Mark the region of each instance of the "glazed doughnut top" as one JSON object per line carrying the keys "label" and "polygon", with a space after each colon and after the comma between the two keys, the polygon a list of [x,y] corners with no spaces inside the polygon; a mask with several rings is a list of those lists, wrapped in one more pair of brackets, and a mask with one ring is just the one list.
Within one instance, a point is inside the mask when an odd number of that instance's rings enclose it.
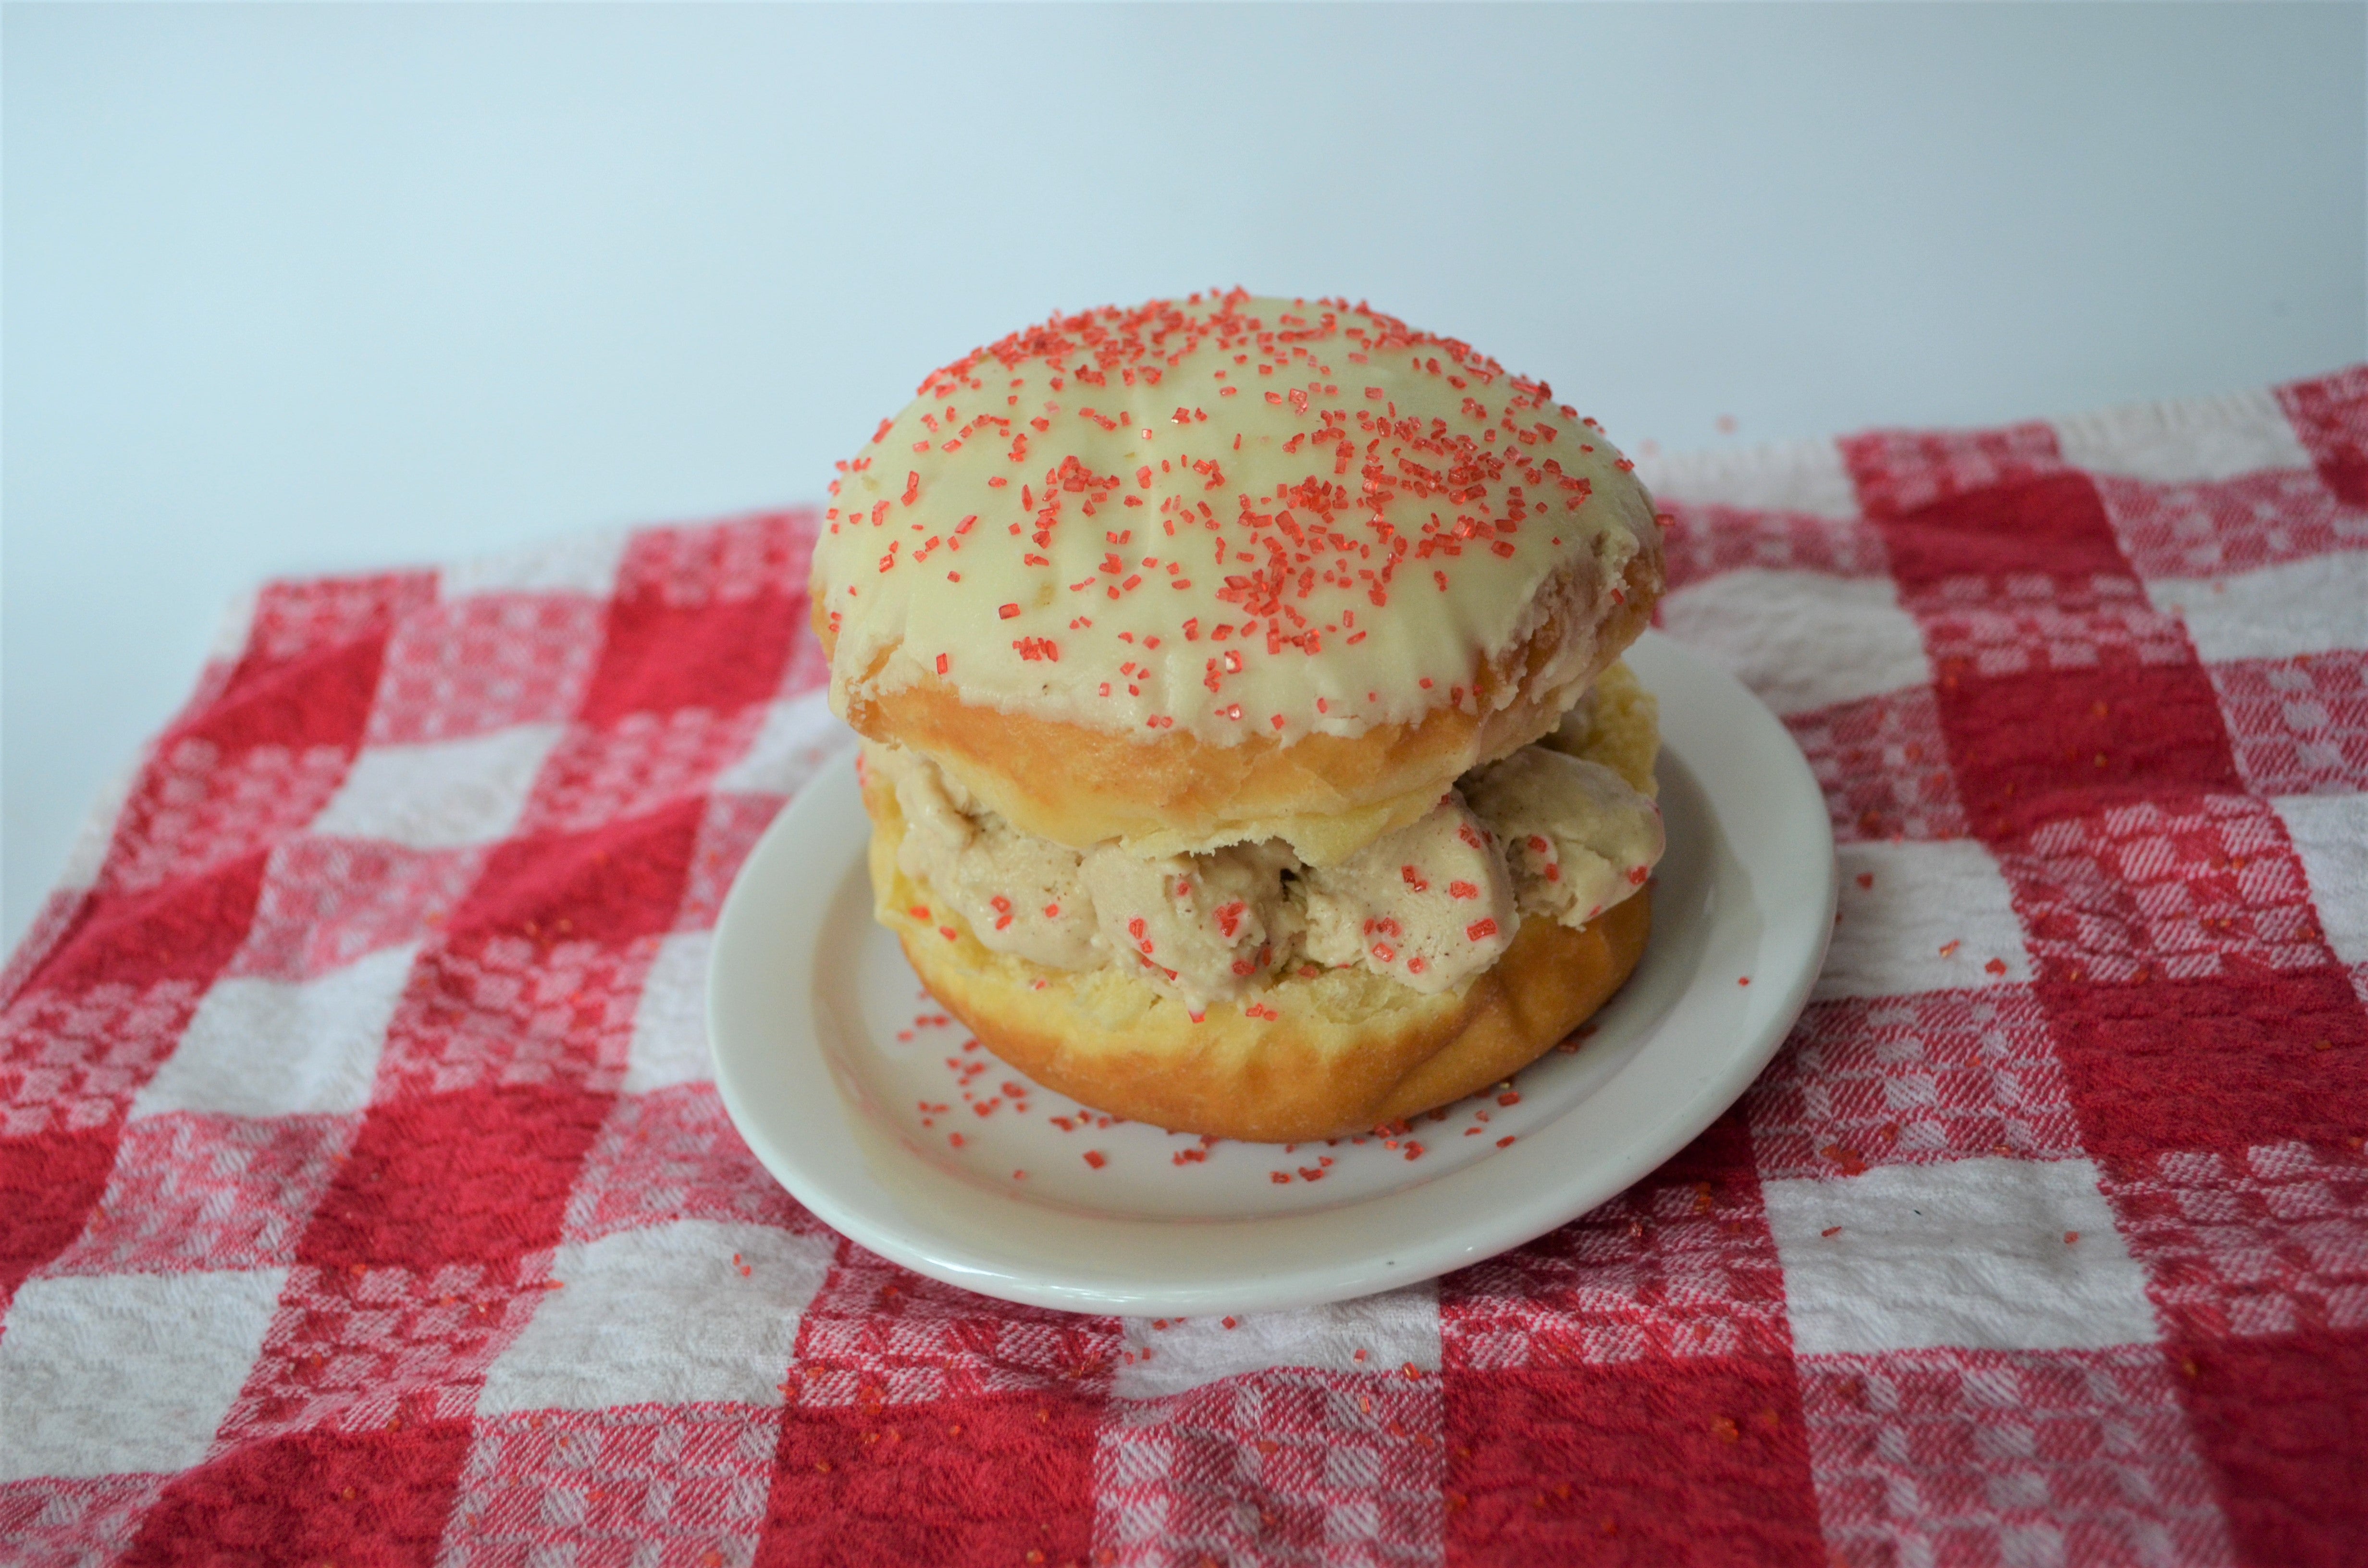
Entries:
{"label": "glazed doughnut top", "polygon": [[934,678],[967,705],[1157,740],[1178,731],[1220,744],[1414,722],[1439,706],[1475,707],[1474,671],[1537,630],[1550,583],[1582,568],[1609,603],[1626,563],[1656,536],[1650,499],[1595,422],[1459,341],[1422,333],[1361,305],[1252,297],[1237,290],[1054,317],[940,369],[839,472],[814,558],[813,590],[833,642],[833,706],[845,713],[850,687],[886,692]]}

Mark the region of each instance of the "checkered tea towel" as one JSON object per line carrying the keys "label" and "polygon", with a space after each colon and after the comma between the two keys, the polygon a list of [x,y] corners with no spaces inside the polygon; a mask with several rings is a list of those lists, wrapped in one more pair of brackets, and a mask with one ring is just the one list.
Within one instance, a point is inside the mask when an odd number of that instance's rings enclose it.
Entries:
{"label": "checkered tea towel", "polygon": [[847,739],[819,703],[825,665],[803,624],[810,512],[644,531],[467,567],[268,585],[92,831],[0,988],[0,1558],[15,1563],[972,1564],[2334,1564],[2368,1559],[2368,368],[2250,396],[1971,433],[1898,433],[1658,466],[1672,567],[1665,628],[1731,666],[1783,717],[1826,785],[1844,875],[1831,961],[1791,1041],[1741,1106],[1633,1191],[1533,1244],[1436,1282],[1343,1306],[1223,1322],[1123,1321],[1011,1307],[905,1273],[830,1233],[759,1170],[721,1112],[701,1039],[701,974],[723,890],[767,820]]}

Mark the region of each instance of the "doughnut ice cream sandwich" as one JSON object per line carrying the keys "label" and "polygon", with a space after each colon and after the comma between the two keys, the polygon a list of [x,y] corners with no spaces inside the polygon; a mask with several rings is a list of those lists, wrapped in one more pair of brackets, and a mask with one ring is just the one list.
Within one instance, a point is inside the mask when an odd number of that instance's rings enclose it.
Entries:
{"label": "doughnut ice cream sandwich", "polygon": [[837,473],[813,566],[814,624],[830,658],[832,709],[858,730],[876,909],[930,991],[1003,1061],[1090,1108],[1177,1131],[1261,1141],[1310,1141],[1398,1120],[1492,1085],[1536,1060],[1599,1008],[1636,968],[1650,928],[1649,877],[1665,844],[1654,788],[1656,706],[1617,657],[1647,623],[1664,578],[1659,528],[1645,488],[1593,421],[1480,353],[1360,305],[1252,297],[1236,290],[1053,317],[939,369]]}

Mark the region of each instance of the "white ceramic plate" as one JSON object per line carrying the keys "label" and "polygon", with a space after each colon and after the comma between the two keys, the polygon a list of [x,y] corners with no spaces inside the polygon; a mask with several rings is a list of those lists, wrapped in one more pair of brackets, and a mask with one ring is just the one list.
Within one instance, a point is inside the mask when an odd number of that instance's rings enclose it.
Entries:
{"label": "white ceramic plate", "polygon": [[871,919],[864,818],[850,756],[825,770],[781,812],[752,853],[722,910],[709,977],[709,1023],[723,1103],[758,1159],[811,1210],[868,1248],[919,1273],[1007,1300],[1084,1312],[1177,1315],[1277,1309],[1344,1299],[1429,1278],[1526,1242],[1612,1197],[1680,1148],[1736,1098],[1770,1057],[1805,1001],[1833,926],[1837,872],[1821,791],[1783,727],[1731,676],[1665,638],[1647,634],[1627,660],[1662,703],[1661,794],[1670,846],[1656,876],[1654,933],[1640,969],[1589,1028],[1520,1075],[1510,1095],[1479,1096],[1418,1120],[1406,1136],[1290,1146],[1216,1142],[1099,1117],[1035,1085],[978,1047],[923,991],[893,937]]}

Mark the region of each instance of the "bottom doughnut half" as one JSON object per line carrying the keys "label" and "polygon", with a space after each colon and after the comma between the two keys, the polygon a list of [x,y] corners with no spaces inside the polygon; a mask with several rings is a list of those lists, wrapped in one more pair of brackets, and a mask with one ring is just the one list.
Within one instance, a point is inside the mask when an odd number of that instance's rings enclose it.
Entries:
{"label": "bottom doughnut half", "polygon": [[874,828],[869,854],[877,917],[894,933],[925,986],[998,1057],[1039,1083],[1108,1114],[1178,1131],[1257,1142],[1312,1142],[1398,1121],[1496,1085],[1538,1059],[1603,1006],[1636,969],[1650,933],[1650,888],[1643,889],[1580,928],[1532,917],[1493,967],[1450,991],[1430,996],[1360,968],[1287,975],[1247,1001],[1209,1003],[1197,1021],[1186,1004],[1115,968],[1073,972],[991,950],[895,863],[905,826],[893,791],[869,785],[863,794]]}

